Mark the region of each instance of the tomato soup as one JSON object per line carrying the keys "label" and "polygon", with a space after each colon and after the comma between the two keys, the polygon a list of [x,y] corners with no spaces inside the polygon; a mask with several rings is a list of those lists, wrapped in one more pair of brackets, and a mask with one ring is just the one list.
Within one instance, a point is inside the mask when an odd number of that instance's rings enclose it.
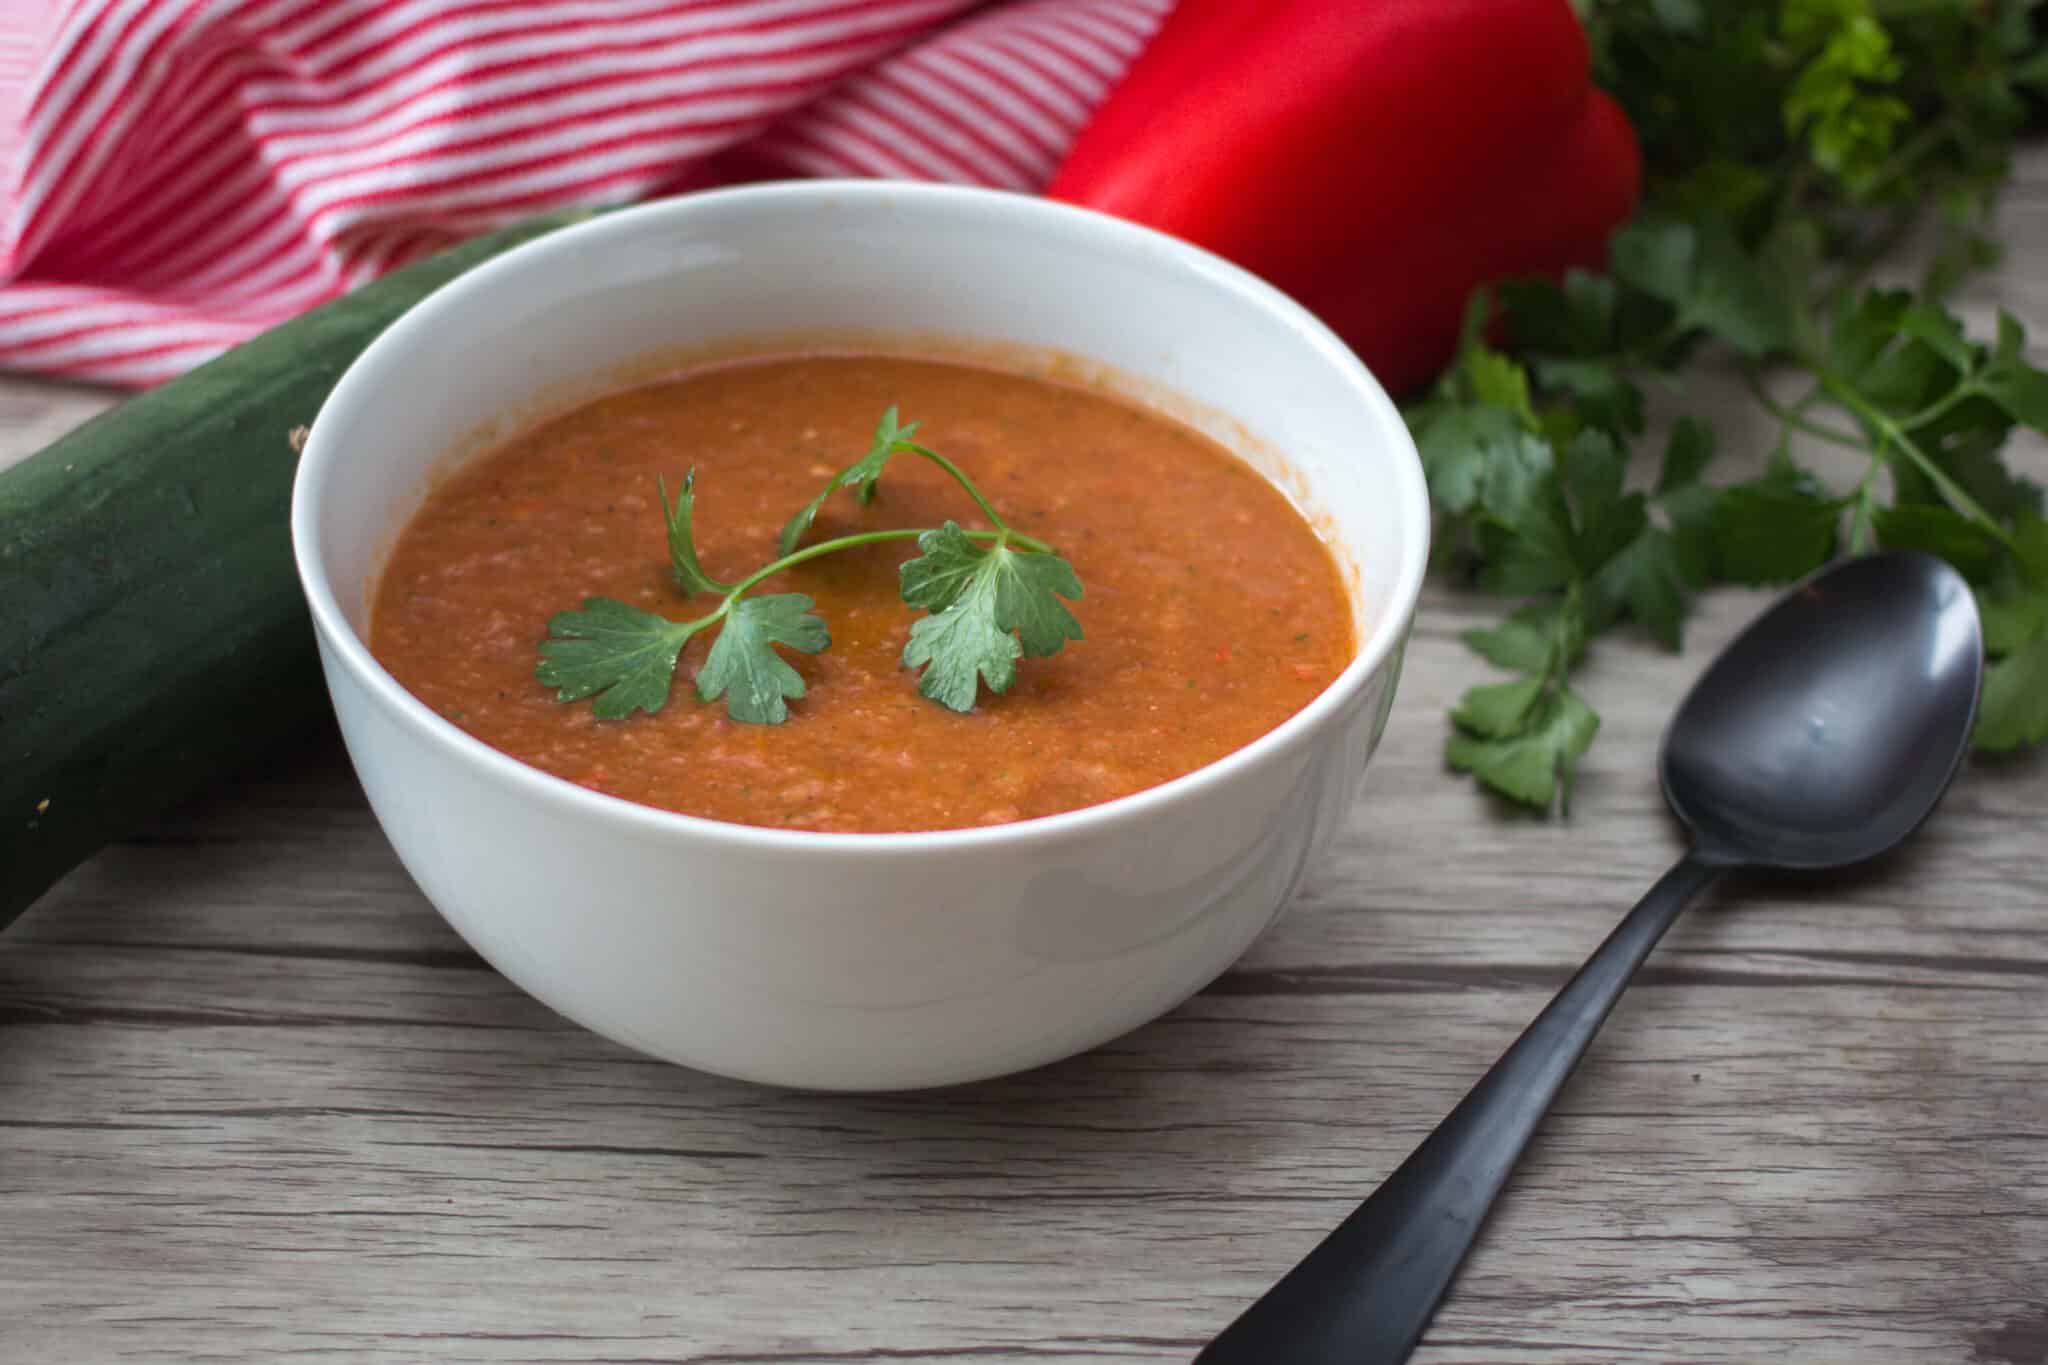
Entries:
{"label": "tomato soup", "polygon": [[[603,793],[690,815],[773,828],[862,832],[941,830],[1030,819],[1107,801],[1171,780],[1239,749],[1299,711],[1343,670],[1354,652],[1352,612],[1335,562],[1310,525],[1276,488],[1217,444],[1172,420],[1087,388],[941,359],[825,354],[742,359],[612,394],[539,426],[474,462],[432,492],[400,536],[373,597],[371,652],[410,692],[480,740],[537,768]],[[598,720],[588,702],[563,703],[534,676],[549,618],[601,596],[684,621],[716,608],[717,596],[686,600],[671,576],[657,475],[672,489],[694,467],[696,537],[706,571],[729,582],[776,559],[779,528],[868,445],[881,412],[892,405],[919,424],[916,438],[962,467],[1011,526],[1048,542],[1071,563],[1086,591],[1071,607],[1086,635],[1051,656],[1019,659],[1013,686],[959,714],[923,697],[900,656],[918,612],[899,597],[899,565],[919,552],[909,541],[863,546],[790,568],[758,590],[809,594],[832,644],[816,656],[782,651],[807,685],[782,725],[738,724],[692,688],[710,633],[686,645],[666,706],[622,720]],[[986,524],[959,486],[925,460],[897,456],[868,506],[835,493],[805,543],[864,530]]]}

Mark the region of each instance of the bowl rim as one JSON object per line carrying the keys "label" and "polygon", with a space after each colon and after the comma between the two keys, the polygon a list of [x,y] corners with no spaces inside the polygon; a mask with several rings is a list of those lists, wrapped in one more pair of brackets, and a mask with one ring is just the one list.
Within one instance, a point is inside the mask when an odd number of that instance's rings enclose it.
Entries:
{"label": "bowl rim", "polygon": [[[294,477],[290,521],[295,566],[318,634],[335,662],[393,719],[451,758],[576,816],[617,823],[649,836],[711,840],[760,852],[881,857],[1046,843],[1143,819],[1312,739],[1381,671],[1407,634],[1426,572],[1432,521],[1421,460],[1399,410],[1363,362],[1320,320],[1276,287],[1220,257],[1173,236],[1096,211],[1020,192],[918,182],[820,178],[704,190],[624,207],[521,244],[461,274],[409,308],[353,359],[312,420]],[[777,829],[689,815],[601,793],[546,772],[485,743],[429,708],[385,670],[343,613],[326,570],[318,517],[327,485],[346,472],[329,414],[370,403],[378,358],[547,258],[686,226],[691,218],[726,205],[748,201],[794,214],[851,198],[899,209],[923,207],[993,213],[1034,232],[1157,261],[1196,273],[1250,307],[1277,315],[1358,392],[1376,446],[1388,447],[1387,471],[1407,535],[1394,587],[1343,670],[1301,709],[1248,744],[1168,781],[1098,804],[1019,821],[955,829],[872,833]]]}

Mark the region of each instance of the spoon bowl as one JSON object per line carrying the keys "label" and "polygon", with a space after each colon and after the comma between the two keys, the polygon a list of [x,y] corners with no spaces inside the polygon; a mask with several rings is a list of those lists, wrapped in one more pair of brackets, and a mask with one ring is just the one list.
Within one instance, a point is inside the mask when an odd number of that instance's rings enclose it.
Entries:
{"label": "spoon bowl", "polygon": [[1716,865],[1816,871],[1864,861],[1892,848],[1926,820],[1963,759],[1974,719],[1982,665],[1981,630],[1971,590],[1954,568],[1929,554],[1901,551],[1846,562],[1802,582],[1742,632],[1714,661],[1683,700],[1668,729],[1660,760],[1665,799],[1696,837],[1695,857]]}

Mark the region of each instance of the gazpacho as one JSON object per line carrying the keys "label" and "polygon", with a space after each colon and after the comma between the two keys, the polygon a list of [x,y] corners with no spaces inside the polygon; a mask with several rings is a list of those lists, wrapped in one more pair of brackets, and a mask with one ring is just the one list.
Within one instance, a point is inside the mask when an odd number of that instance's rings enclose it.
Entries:
{"label": "gazpacho", "polygon": [[691,815],[774,828],[858,832],[943,830],[1041,817],[1136,793],[1215,761],[1278,726],[1330,683],[1353,656],[1352,608],[1330,551],[1281,491],[1219,445],[1171,419],[1091,388],[949,359],[823,352],[734,359],[605,396],[523,433],[437,486],[402,532],[372,597],[370,650],[404,687],[474,737],[537,768],[606,794]]}

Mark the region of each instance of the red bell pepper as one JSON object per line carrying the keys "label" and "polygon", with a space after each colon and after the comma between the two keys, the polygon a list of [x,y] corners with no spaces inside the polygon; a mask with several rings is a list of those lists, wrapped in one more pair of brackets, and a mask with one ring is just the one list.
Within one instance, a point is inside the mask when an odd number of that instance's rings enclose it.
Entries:
{"label": "red bell pepper", "polygon": [[1082,133],[1046,193],[1168,231],[1232,259],[1293,295],[1329,323],[1396,394],[1426,382],[1451,358],[1470,291],[1494,279],[1601,265],[1607,238],[1634,207],[1641,175],[1637,144],[1622,109],[1591,85],[1588,43],[1567,0],[1182,0]]}

